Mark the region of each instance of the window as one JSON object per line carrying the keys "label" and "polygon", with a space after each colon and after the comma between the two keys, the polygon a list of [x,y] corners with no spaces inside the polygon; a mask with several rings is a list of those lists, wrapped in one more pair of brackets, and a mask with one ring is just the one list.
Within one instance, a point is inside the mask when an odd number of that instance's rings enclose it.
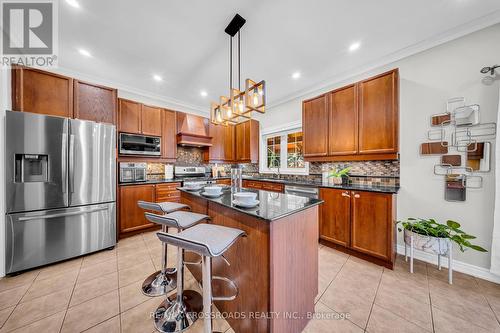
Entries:
{"label": "window", "polygon": [[265,152],[265,156],[262,156],[260,166],[260,171],[265,173],[278,172],[288,174],[308,174],[308,164],[304,161],[303,152],[303,136],[300,128],[296,128],[291,130],[275,133],[264,134],[262,138],[262,142],[264,146],[262,150]]}

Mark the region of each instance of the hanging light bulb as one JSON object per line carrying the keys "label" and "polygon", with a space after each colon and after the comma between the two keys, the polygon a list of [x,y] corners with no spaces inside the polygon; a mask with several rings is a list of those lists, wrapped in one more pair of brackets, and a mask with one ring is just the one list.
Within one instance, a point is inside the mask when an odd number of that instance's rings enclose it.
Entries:
{"label": "hanging light bulb", "polygon": [[229,108],[227,108],[227,113],[226,111],[227,116],[227,120],[228,118],[229,120],[232,115],[232,110],[229,106]]}
{"label": "hanging light bulb", "polygon": [[239,103],[239,110],[241,114],[244,110],[244,104],[242,98],[240,98]]}
{"label": "hanging light bulb", "polygon": [[222,119],[220,110],[218,107],[216,110],[216,120],[218,123],[222,123]]}
{"label": "hanging light bulb", "polygon": [[253,97],[253,102],[254,106],[257,106],[259,102],[258,88],[256,87],[254,88]]}

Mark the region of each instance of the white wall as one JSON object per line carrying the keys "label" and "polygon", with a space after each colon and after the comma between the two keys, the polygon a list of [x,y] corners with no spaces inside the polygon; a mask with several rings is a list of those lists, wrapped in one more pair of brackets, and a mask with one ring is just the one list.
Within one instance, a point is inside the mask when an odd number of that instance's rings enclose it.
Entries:
{"label": "white wall", "polygon": [[[468,102],[481,104],[481,122],[496,122],[499,87],[498,80],[491,86],[482,85],[481,79],[484,75],[479,72],[482,67],[500,63],[500,24],[493,26],[371,71],[330,85],[326,88],[300,97],[284,104],[269,108],[265,114],[259,118],[263,129],[289,122],[301,120],[301,101],[337,87],[398,67],[400,71],[400,121],[401,189],[398,195],[398,218],[414,217],[433,217],[441,221],[452,219],[461,222],[466,231],[477,236],[477,243],[490,250],[493,224],[494,194],[494,171],[484,175],[484,188],[477,190],[467,190],[467,202],[454,203],[445,201],[443,197],[444,184],[442,176],[433,176],[433,165],[439,162],[439,157],[420,157],[419,152],[419,145],[426,140],[426,132],[429,128],[430,115],[445,111],[445,101],[451,97],[464,96]],[[489,268],[490,262],[489,253],[483,254],[472,250],[465,253],[456,253],[455,259],[484,268]]]}

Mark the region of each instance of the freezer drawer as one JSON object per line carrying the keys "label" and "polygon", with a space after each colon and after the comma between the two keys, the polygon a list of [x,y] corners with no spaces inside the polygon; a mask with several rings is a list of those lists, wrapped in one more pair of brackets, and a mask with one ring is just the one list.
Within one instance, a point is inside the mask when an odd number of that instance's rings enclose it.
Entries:
{"label": "freezer drawer", "polygon": [[6,273],[11,273],[71,258],[110,247],[116,245],[116,207],[114,202],[110,203],[26,213],[10,214],[6,215]]}

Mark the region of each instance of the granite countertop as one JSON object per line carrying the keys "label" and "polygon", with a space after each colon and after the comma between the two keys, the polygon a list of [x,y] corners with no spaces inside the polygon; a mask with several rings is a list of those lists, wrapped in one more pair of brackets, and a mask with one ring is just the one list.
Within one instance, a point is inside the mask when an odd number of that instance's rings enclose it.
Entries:
{"label": "granite countertop", "polygon": [[[133,182],[124,182],[118,184],[121,186],[135,185],[148,184],[154,184],[169,183],[173,183],[178,182],[182,183],[185,179],[181,178],[175,178],[171,179],[160,179],[143,181]],[[228,176],[223,176],[219,177],[209,177],[208,181],[209,180],[215,180],[230,179],[230,177]]]}
{"label": "granite countertop", "polygon": [[243,180],[250,180],[272,182],[279,183],[287,185],[307,186],[314,187],[329,188],[351,190],[368,191],[372,192],[389,193],[396,194],[399,190],[400,187],[392,186],[361,185],[352,184],[344,185],[335,185],[320,181],[303,181],[299,180],[277,179],[261,177],[249,176],[243,176]]}
{"label": "granite countertop", "polygon": [[250,192],[257,193],[257,200],[260,201],[257,207],[253,208],[245,208],[239,207],[232,203],[233,195],[231,187],[223,187],[223,194],[217,198],[210,198],[202,195],[203,190],[189,191],[184,188],[178,188],[182,192],[214,202],[235,210],[269,222],[294,214],[298,212],[323,203],[323,200],[316,199],[288,194],[272,192],[263,190],[242,189],[243,192]]}

